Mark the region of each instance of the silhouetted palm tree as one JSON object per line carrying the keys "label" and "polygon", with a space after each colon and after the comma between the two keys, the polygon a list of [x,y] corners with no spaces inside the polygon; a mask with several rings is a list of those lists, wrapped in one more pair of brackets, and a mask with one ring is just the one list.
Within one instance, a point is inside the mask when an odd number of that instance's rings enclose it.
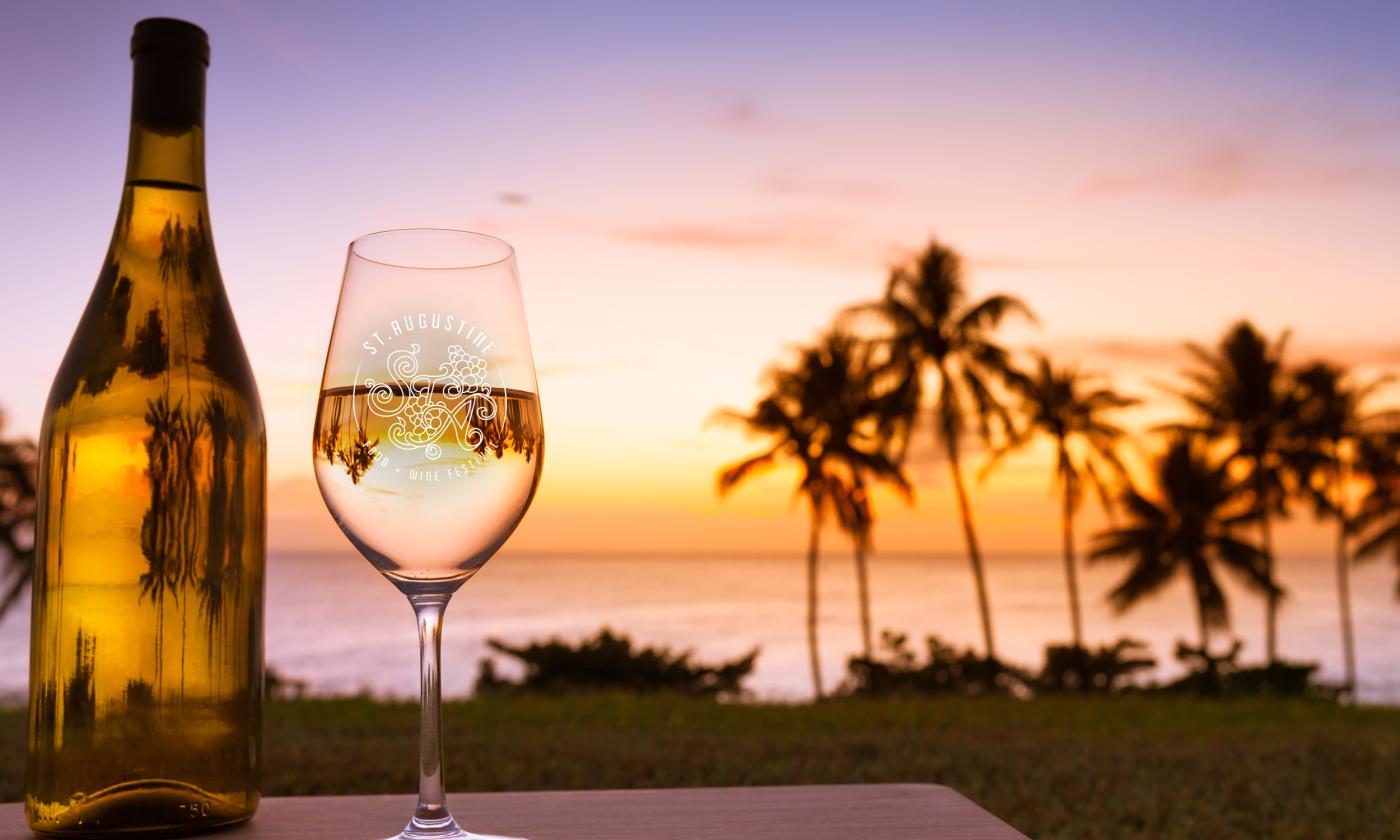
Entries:
{"label": "silhouetted palm tree", "polygon": [[1055,367],[1047,356],[1036,353],[1034,370],[1024,379],[1013,381],[1027,425],[994,454],[985,471],[990,471],[1003,456],[1042,435],[1050,439],[1055,447],[1055,485],[1060,495],[1064,561],[1074,647],[1083,649],[1084,644],[1074,545],[1074,521],[1086,484],[1095,490],[1105,510],[1111,509],[1113,484],[1126,475],[1116,449],[1125,432],[1106,418],[1109,413],[1137,404],[1138,400],[1122,396],[1098,383],[1096,375],[1085,374],[1072,367]]}
{"label": "silhouetted palm tree", "polygon": [[1241,525],[1253,517],[1249,494],[1230,474],[1228,459],[1212,460],[1193,436],[1181,435],[1173,440],[1155,466],[1156,492],[1151,498],[1130,487],[1121,496],[1128,522],[1097,534],[1090,557],[1094,560],[1121,558],[1133,562],[1127,576],[1108,594],[1111,605],[1121,613],[1183,574],[1188,576],[1194,597],[1201,651],[1208,652],[1211,630],[1229,627],[1227,600],[1215,573],[1217,568],[1231,572],[1253,590],[1267,594],[1273,590],[1262,549],[1238,536]]}
{"label": "silhouetted palm tree", "polygon": [[1277,584],[1272,534],[1272,518],[1286,513],[1287,489],[1286,438],[1292,401],[1283,358],[1289,335],[1287,331],[1271,343],[1246,320],[1232,326],[1213,350],[1194,344],[1187,345],[1198,365],[1184,374],[1190,384],[1179,393],[1197,416],[1182,427],[1230,444],[1230,460],[1243,467],[1248,476],[1245,482],[1255,520],[1259,526],[1266,573],[1272,585],[1268,590],[1265,615],[1265,649],[1269,663],[1277,661],[1277,609],[1284,592]]}
{"label": "silhouetted palm tree", "polygon": [[[840,494],[834,499],[838,525],[852,539],[857,586],[857,598],[861,631],[863,656],[867,659],[873,658],[874,652],[867,557],[873,545],[874,512],[863,477],[858,473],[853,473],[850,485],[842,487]],[[895,471],[901,469],[894,464]]]}
{"label": "silhouetted palm tree", "polygon": [[[0,574],[4,575],[0,588],[0,616],[4,615],[17,601],[32,577],[34,561],[35,518],[37,509],[36,482],[37,449],[31,441],[0,439]],[[0,413],[0,430],[4,425],[4,416]]]}
{"label": "silhouetted palm tree", "polygon": [[838,330],[828,333],[821,341],[831,361],[830,370],[841,378],[830,384],[840,397],[828,402],[822,412],[822,420],[829,429],[828,449],[846,474],[832,499],[838,525],[852,540],[863,651],[867,659],[874,655],[868,568],[868,554],[872,550],[875,513],[870,491],[872,483],[884,483],[895,489],[908,501],[912,501],[912,487],[902,467],[887,450],[888,439],[880,433],[879,422],[884,415],[882,398],[876,391],[878,373],[872,363],[872,346]]}
{"label": "silhouetted palm tree", "polygon": [[[1352,532],[1358,535],[1359,541],[1355,549],[1356,561],[1369,560],[1389,550],[1400,574],[1400,433],[1393,429],[1363,435],[1357,442],[1357,470],[1366,476],[1368,489],[1361,499],[1352,523]],[[1398,576],[1395,597],[1400,601],[1400,576]]]}
{"label": "silhouetted palm tree", "polygon": [[1353,514],[1347,488],[1354,480],[1365,477],[1357,458],[1367,420],[1362,411],[1366,399],[1388,380],[1381,379],[1362,385],[1354,383],[1343,368],[1320,360],[1295,371],[1297,414],[1294,427],[1292,463],[1299,474],[1299,489],[1312,502],[1316,516],[1334,519],[1337,523],[1336,546],[1336,568],[1346,691],[1354,695],[1356,684],[1355,645],[1350,596],[1348,537],[1351,531]]}
{"label": "silhouetted palm tree", "polygon": [[996,657],[985,571],[962,469],[962,442],[969,422],[975,422],[982,437],[990,443],[997,428],[1010,428],[1010,416],[993,391],[998,384],[1017,377],[1006,350],[992,340],[992,333],[1007,315],[1015,312],[1033,320],[1030,310],[1019,299],[1000,293],[975,302],[969,301],[960,256],[934,239],[911,263],[892,270],[883,299],[867,308],[882,314],[891,331],[885,342],[888,357],[883,366],[895,383],[884,395],[886,414],[884,430],[902,454],[907,450],[913,429],[924,406],[924,373],[936,373],[931,411],[934,433],[948,460],[976,590],[986,657]]}
{"label": "silhouetted palm tree", "polygon": [[[809,347],[801,348],[793,366],[772,368],[767,377],[768,391],[748,414],[724,410],[720,416],[743,424],[752,432],[770,439],[769,448],[722,470],[717,483],[722,495],[752,474],[782,462],[792,462],[801,470],[797,493],[808,502],[810,518],[807,560],[807,634],[814,692],[819,698],[823,693],[818,646],[818,600],[817,579],[821,528],[829,511],[838,515],[844,525],[855,527],[857,509],[867,522],[873,520],[864,491],[865,480],[871,477],[887,481],[907,491],[908,485],[894,463],[880,448],[875,419],[868,399],[868,373],[859,362],[855,339],[834,330]],[[868,526],[861,530],[861,543],[868,543]]]}
{"label": "silhouetted palm tree", "polygon": [[823,345],[831,361],[833,372],[845,372],[840,382],[832,382],[833,390],[839,389],[839,397],[827,403],[823,413],[823,421],[829,429],[829,449],[833,457],[844,469],[846,480],[840,483],[833,499],[838,525],[852,538],[857,584],[857,592],[864,656],[869,660],[874,654],[867,557],[873,545],[874,508],[870,493],[870,483],[884,483],[895,489],[907,500],[912,500],[912,487],[901,466],[886,449],[887,439],[878,432],[883,403],[876,390],[877,373],[871,362],[869,345],[835,331],[824,338]]}

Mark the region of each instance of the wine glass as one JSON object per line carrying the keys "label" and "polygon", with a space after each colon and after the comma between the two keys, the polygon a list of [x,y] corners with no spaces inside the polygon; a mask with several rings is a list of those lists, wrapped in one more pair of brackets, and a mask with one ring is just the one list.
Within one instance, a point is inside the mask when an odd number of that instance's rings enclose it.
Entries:
{"label": "wine glass", "polygon": [[443,613],[452,594],[490,559],[521,521],[540,480],[544,442],[542,418],[513,249],[500,239],[476,233],[439,229],[400,229],[368,234],[351,243],[320,391],[313,442],[315,475],[326,506],[351,542],[410,601],[417,618],[420,639],[421,685],[418,804],[411,821],[395,839],[487,838],[462,830],[447,810],[442,773],[440,646]]}

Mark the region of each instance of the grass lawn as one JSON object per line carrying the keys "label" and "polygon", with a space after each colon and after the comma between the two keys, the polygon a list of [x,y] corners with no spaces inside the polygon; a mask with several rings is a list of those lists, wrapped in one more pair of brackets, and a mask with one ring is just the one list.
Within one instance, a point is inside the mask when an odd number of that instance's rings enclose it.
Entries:
{"label": "grass lawn", "polygon": [[[1034,838],[1400,838],[1400,709],[1340,707],[1318,702],[1275,700],[1211,701],[1155,697],[1053,698],[1024,702],[997,698],[842,701],[813,706],[725,705],[675,698],[589,695],[457,702],[446,706],[447,780],[454,791],[880,782],[935,782],[951,785]],[[345,699],[283,702],[268,706],[264,791],[271,796],[414,791],[416,706]],[[0,710],[0,800],[22,796],[24,712]]]}

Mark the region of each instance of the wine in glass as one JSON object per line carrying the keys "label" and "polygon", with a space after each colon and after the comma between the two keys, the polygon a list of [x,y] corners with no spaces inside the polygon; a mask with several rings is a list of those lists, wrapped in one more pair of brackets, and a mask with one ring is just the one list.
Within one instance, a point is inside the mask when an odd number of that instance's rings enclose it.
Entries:
{"label": "wine in glass", "polygon": [[447,809],[442,772],[440,646],[443,613],[452,594],[490,559],[520,523],[540,480],[544,443],[542,419],[513,249],[495,237],[455,230],[405,229],[370,234],[352,241],[320,390],[313,443],[316,478],[326,506],[351,543],[410,600],[418,621],[421,655],[421,693],[418,807],[398,840],[484,837],[461,830]]}

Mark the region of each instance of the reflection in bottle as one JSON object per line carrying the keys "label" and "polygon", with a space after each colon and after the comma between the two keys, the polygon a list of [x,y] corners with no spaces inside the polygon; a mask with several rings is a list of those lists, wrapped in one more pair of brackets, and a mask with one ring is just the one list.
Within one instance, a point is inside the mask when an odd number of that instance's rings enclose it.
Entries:
{"label": "reflection in bottle", "polygon": [[[96,329],[92,333],[91,345],[84,349],[90,360],[83,382],[83,392],[91,397],[107,390],[124,358],[124,346],[127,323],[132,297],[132,283],[129,277],[121,276],[112,284]],[[115,271],[104,272],[105,279],[115,275]],[[102,289],[100,285],[94,296],[101,295]]]}
{"label": "reflection in bottle", "polygon": [[[237,491],[243,480],[245,429],[240,419],[230,410],[225,400],[216,396],[207,400],[203,414],[210,437],[210,473],[207,528],[208,544],[204,553],[204,566],[198,584],[207,630],[212,637],[226,600],[238,599],[242,589],[242,565],[244,505],[243,495]],[[219,646],[210,644],[211,651]]]}
{"label": "reflection in bottle", "polygon": [[129,368],[135,373],[145,379],[153,379],[168,370],[169,352],[159,308],[152,307],[141,325],[137,327],[128,363]]}
{"label": "reflection in bottle", "polygon": [[80,628],[76,635],[75,649],[77,656],[72,675],[65,684],[63,698],[63,748],[68,749],[83,749],[91,738],[96,717],[96,699],[93,680],[96,646],[96,640]]}
{"label": "reflection in bottle", "polygon": [[161,396],[149,401],[145,419],[150,431],[145,443],[150,487],[150,504],[143,518],[141,533],[141,548],[149,569],[140,578],[142,593],[159,603],[167,592],[193,579],[201,531],[196,520],[200,501],[196,481],[196,446],[204,425],[202,418],[192,417],[181,401],[171,404],[169,397]]}

